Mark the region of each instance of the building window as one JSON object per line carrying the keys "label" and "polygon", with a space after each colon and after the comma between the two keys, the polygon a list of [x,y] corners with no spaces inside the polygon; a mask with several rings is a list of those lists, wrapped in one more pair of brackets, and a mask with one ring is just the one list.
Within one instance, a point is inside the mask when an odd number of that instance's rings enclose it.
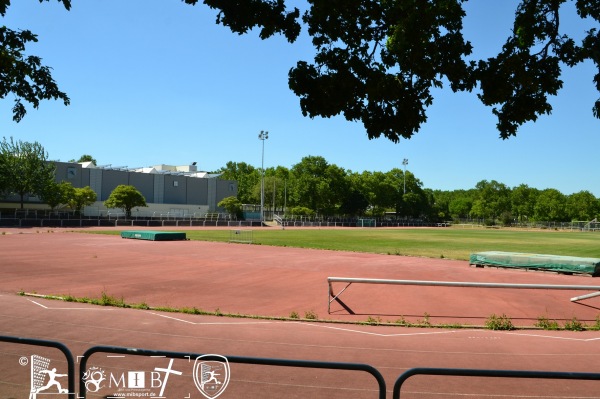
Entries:
{"label": "building window", "polygon": [[173,181],[173,185],[174,187],[178,187],[178,181]]}
{"label": "building window", "polygon": [[68,167],[67,170],[67,178],[70,179],[75,178],[76,176],[76,168],[74,167]]}

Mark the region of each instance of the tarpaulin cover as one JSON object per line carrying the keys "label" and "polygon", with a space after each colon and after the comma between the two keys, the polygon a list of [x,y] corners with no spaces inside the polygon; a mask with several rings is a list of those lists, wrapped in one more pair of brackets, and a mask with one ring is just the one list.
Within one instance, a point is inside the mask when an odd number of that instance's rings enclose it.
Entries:
{"label": "tarpaulin cover", "polygon": [[186,232],[173,232],[159,231],[139,230],[137,231],[121,231],[121,237],[124,238],[137,239],[159,241],[186,240]]}
{"label": "tarpaulin cover", "polygon": [[564,273],[571,273],[597,275],[600,273],[600,259],[596,258],[586,258],[540,254],[518,253],[494,251],[472,253],[470,256],[470,264],[478,266],[491,266],[511,268],[518,268],[542,270]]}

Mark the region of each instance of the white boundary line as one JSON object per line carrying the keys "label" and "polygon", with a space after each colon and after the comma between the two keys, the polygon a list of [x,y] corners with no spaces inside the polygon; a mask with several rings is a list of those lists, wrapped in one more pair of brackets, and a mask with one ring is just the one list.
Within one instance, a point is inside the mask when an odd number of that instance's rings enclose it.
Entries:
{"label": "white boundary line", "polygon": [[97,308],[92,306],[88,307],[49,307],[42,304],[31,299],[27,298],[27,300],[47,310],[101,310],[105,311],[114,310],[114,308],[109,307],[98,309]]}
{"label": "white boundary line", "polygon": [[[408,333],[386,334],[358,330],[350,328],[337,327],[319,324],[307,323],[305,324],[309,326],[330,329],[347,332],[353,333],[370,335],[384,337],[410,336],[427,335],[449,334],[458,332],[457,330],[435,331],[428,332]],[[474,331],[465,329],[460,331]]]}
{"label": "white boundary line", "polygon": [[[153,312],[147,312],[149,314],[187,324],[203,326],[210,325],[249,325],[254,324],[259,325],[263,324],[300,325],[318,328],[327,329],[354,334],[359,334],[368,335],[386,338],[399,337],[406,337],[428,335],[439,335],[454,334],[462,332],[476,333],[479,334],[488,333],[517,336],[536,338],[560,340],[579,342],[589,342],[600,341],[600,337],[588,338],[577,338],[510,331],[502,331],[471,329],[450,329],[442,331],[417,332],[403,333],[380,333],[369,331],[364,331],[353,328],[341,327],[333,326],[320,323],[305,323],[297,321],[274,321],[270,320],[258,321],[212,322],[197,322]],[[111,311],[117,309],[110,307],[100,307],[93,305],[86,307],[50,307],[29,298],[25,298],[30,302],[46,310],[90,310]],[[386,327],[384,326],[368,326],[371,327]]]}
{"label": "white boundary line", "polygon": [[280,323],[282,322],[266,320],[262,321],[248,321],[226,322],[194,322],[174,317],[152,312],[149,312],[149,314],[177,321],[188,324],[195,325],[239,325],[244,324],[242,325],[255,324],[269,324]]}
{"label": "white boundary line", "polygon": [[582,339],[584,338],[575,338],[555,336],[549,336],[538,334],[531,334],[514,332],[506,331],[505,333],[508,335],[512,335],[529,337],[540,338],[544,338],[553,339],[564,340],[584,342],[600,341],[600,337],[590,338]]}

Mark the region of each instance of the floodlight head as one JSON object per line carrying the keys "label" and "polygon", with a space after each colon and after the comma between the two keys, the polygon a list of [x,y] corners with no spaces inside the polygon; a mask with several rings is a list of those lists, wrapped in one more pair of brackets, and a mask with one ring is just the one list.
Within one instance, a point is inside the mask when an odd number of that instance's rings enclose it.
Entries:
{"label": "floodlight head", "polygon": [[258,136],[259,139],[262,140],[268,139],[268,131],[265,131],[261,130]]}

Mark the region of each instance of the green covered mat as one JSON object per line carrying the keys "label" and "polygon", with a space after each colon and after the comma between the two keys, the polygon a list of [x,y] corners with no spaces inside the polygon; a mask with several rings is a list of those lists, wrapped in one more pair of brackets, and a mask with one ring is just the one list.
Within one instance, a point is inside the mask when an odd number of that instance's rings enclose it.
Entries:
{"label": "green covered mat", "polygon": [[539,254],[518,253],[493,251],[474,253],[470,255],[470,265],[481,266],[490,266],[510,268],[518,268],[550,271],[562,273],[567,273],[588,274],[596,277],[600,272],[600,259],[596,258],[587,258]]}
{"label": "green covered mat", "polygon": [[159,231],[139,230],[137,231],[121,231],[121,237],[124,238],[158,241],[186,240],[186,232],[173,232]]}

